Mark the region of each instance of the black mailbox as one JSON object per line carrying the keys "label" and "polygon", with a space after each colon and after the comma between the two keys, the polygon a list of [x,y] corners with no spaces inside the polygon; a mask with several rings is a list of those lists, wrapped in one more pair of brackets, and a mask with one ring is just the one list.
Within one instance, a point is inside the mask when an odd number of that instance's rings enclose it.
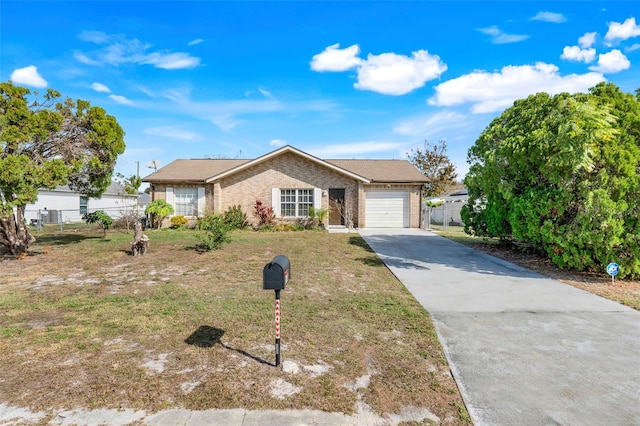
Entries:
{"label": "black mailbox", "polygon": [[278,255],[269,263],[263,268],[263,289],[268,290],[280,290],[284,289],[290,277],[290,263],[287,257],[282,255]]}

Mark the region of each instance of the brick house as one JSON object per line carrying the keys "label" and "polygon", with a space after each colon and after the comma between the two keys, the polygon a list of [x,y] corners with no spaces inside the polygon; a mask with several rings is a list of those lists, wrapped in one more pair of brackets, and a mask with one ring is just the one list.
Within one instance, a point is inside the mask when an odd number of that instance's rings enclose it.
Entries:
{"label": "brick house", "polygon": [[325,225],[334,226],[345,226],[345,216],[340,213],[339,204],[351,211],[353,227],[419,227],[421,222],[421,189],[428,179],[406,160],[323,160],[290,146],[285,146],[255,159],[178,159],[142,179],[150,184],[152,200],[164,199],[174,207],[174,214],[189,217],[198,217],[209,211],[220,213],[235,205],[240,205],[250,221],[254,221],[253,213],[256,200],[260,199],[265,205],[272,207],[279,221],[295,221],[308,216],[309,207],[330,209]]}

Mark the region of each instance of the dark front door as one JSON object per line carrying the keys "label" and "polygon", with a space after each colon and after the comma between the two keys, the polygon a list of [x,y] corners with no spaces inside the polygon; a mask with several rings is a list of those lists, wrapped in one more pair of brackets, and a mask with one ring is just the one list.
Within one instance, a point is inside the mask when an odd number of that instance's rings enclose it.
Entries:
{"label": "dark front door", "polygon": [[329,189],[329,206],[330,210],[329,217],[329,225],[344,225],[344,219],[342,213],[342,208],[344,204],[345,196],[345,189]]}

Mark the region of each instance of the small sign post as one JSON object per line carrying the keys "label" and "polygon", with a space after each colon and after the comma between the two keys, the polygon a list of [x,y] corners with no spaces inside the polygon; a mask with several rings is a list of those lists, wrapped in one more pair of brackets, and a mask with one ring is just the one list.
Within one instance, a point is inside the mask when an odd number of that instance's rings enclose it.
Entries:
{"label": "small sign post", "polygon": [[619,272],[619,265],[616,263],[611,262],[613,263],[608,264],[606,268],[607,272],[611,277],[612,281],[612,285],[615,285],[615,278],[614,278]]}

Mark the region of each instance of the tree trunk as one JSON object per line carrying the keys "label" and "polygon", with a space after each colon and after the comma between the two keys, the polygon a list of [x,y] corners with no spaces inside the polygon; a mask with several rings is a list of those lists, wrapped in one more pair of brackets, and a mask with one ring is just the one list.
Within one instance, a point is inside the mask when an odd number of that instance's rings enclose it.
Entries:
{"label": "tree trunk", "polygon": [[149,239],[146,235],[142,233],[142,226],[140,222],[136,220],[134,227],[134,237],[131,243],[131,250],[133,256],[144,255],[148,248],[148,243]]}
{"label": "tree trunk", "polygon": [[0,244],[8,250],[10,254],[18,256],[26,252],[35,239],[30,233],[24,222],[24,216],[25,206],[21,206],[16,208],[16,214],[10,214],[5,217],[0,217]]}

